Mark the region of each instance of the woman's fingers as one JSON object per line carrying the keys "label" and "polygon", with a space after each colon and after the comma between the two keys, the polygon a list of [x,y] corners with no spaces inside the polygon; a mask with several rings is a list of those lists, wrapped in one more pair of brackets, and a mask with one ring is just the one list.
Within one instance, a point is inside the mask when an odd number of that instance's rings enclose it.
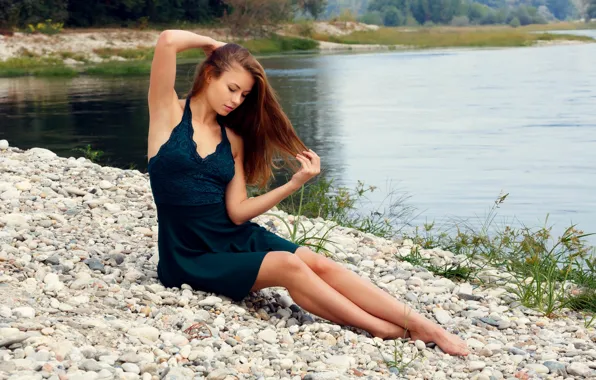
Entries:
{"label": "woman's fingers", "polygon": [[299,154],[296,156],[297,160],[301,162],[302,166],[304,169],[308,169],[310,166],[310,161],[304,156],[300,154]]}
{"label": "woman's fingers", "polygon": [[298,154],[296,157],[302,164],[304,170],[310,173],[312,170],[312,166],[311,162],[308,158],[301,154]]}
{"label": "woman's fingers", "polygon": [[306,151],[305,150],[304,155],[308,157],[311,164],[312,169],[313,169],[316,175],[320,172],[320,157],[317,156],[315,152],[310,151]]}

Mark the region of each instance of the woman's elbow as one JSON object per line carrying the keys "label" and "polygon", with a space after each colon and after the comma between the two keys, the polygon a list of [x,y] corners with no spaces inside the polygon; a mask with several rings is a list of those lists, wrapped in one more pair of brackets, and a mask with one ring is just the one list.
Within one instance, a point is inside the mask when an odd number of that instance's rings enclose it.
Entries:
{"label": "woman's elbow", "polygon": [[171,46],[173,43],[173,30],[165,30],[160,33],[157,43],[159,45],[167,46]]}
{"label": "woman's elbow", "polygon": [[238,226],[243,224],[244,222],[243,220],[237,219],[232,219],[232,222],[236,225]]}
{"label": "woman's elbow", "polygon": [[243,224],[244,221],[242,220],[236,215],[228,211],[228,215],[230,220],[236,225],[240,225]]}

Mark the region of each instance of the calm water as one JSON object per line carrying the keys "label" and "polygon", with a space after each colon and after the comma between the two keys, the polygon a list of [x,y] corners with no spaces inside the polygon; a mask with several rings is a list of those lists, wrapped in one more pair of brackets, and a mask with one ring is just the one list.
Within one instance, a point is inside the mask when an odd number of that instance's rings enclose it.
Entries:
{"label": "calm water", "polygon": [[[270,80],[302,139],[321,156],[325,172],[342,184],[353,186],[359,180],[380,187],[371,200],[380,201],[392,190],[410,195],[407,204],[417,208],[415,224],[434,219],[440,222],[452,218],[483,218],[501,191],[511,194],[499,211],[498,221],[516,219],[530,226],[543,225],[546,215],[558,234],[572,222],[589,233],[596,231],[596,46],[590,44],[528,48],[473,50],[444,50],[343,55],[324,55],[270,58],[262,60]],[[0,80],[0,137],[21,148],[45,147],[63,156],[78,155],[72,148],[90,143],[94,148],[103,150],[114,165],[125,166],[133,162],[139,170],[145,172],[148,117],[146,101],[148,78],[122,78],[112,79],[83,77],[71,79],[21,78]],[[179,66],[176,88],[181,94],[189,88],[193,66]]]}

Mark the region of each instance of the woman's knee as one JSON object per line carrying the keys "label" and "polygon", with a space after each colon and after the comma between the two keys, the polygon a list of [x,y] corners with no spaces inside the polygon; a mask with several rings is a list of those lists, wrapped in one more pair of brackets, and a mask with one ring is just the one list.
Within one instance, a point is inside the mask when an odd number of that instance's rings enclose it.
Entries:
{"label": "woman's knee", "polygon": [[276,286],[282,286],[286,287],[292,283],[296,277],[304,273],[310,268],[298,257],[290,252],[272,251],[266,255],[261,265],[255,284],[252,289],[253,291],[267,287]]}
{"label": "woman's knee", "polygon": [[297,250],[295,255],[303,261],[314,272],[320,276],[328,275],[334,271],[341,268],[340,265],[332,260],[314,252],[308,248],[302,247]]}

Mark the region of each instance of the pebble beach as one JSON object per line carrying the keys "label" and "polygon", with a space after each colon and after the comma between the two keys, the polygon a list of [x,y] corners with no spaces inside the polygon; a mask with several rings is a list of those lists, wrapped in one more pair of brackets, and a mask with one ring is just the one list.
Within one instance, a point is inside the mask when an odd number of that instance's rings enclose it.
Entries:
{"label": "pebble beach", "polygon": [[[334,259],[468,342],[472,354],[464,358],[445,355],[436,345],[407,341],[378,339],[361,330],[332,323],[300,309],[284,288],[270,288],[255,292],[239,303],[220,295],[194,290],[185,284],[180,288],[165,288],[157,278],[156,267],[158,260],[156,211],[147,173],[99,165],[82,157],[60,157],[45,148],[18,149],[0,140],[0,347],[0,379],[19,380],[197,379],[222,380],[253,379],[329,380],[342,379],[473,379],[477,380],[524,379],[596,379],[596,328],[587,326],[580,314],[568,310],[557,318],[546,318],[540,312],[520,306],[506,288],[509,275],[487,267],[480,275],[496,285],[488,287],[442,278],[402,260],[415,249],[438,264],[465,259],[442,249],[423,250],[408,239],[387,240],[349,228],[333,227],[326,247]],[[293,224],[296,217],[275,209],[253,221],[288,239],[290,232],[278,216]],[[305,227],[325,232],[333,224],[320,219],[300,220]]]}

